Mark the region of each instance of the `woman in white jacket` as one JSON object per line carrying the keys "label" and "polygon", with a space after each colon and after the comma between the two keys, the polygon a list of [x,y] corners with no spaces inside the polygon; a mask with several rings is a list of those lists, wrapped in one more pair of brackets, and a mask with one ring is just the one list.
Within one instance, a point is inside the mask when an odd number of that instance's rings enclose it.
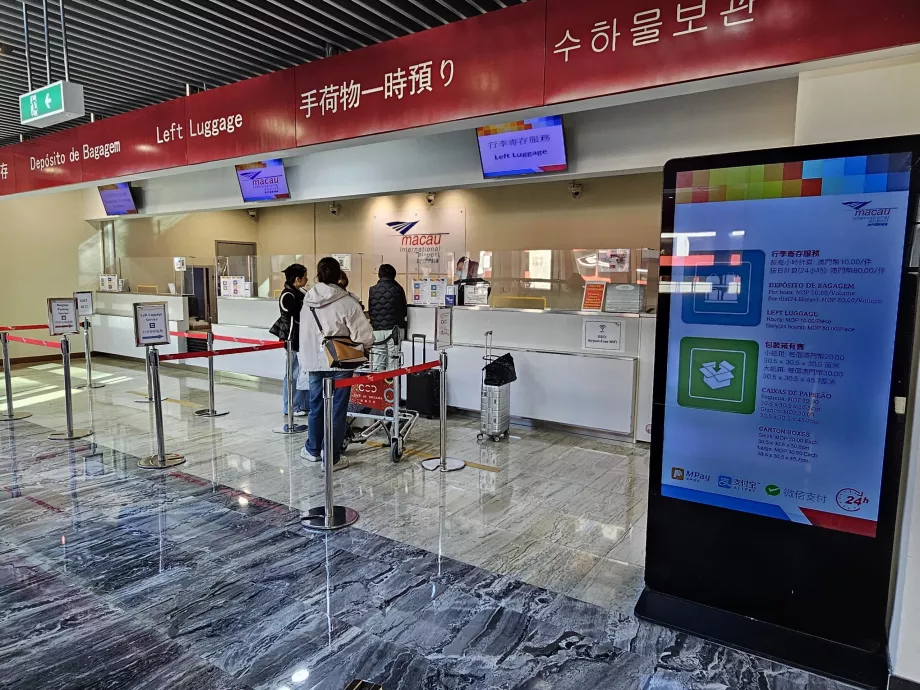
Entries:
{"label": "woman in white jacket", "polygon": [[[317,284],[306,293],[301,315],[298,359],[301,373],[309,372],[309,389],[308,436],[305,446],[301,451],[301,458],[314,463],[320,460],[324,439],[323,416],[323,378],[349,378],[351,371],[333,369],[328,362],[323,343],[325,337],[346,336],[359,343],[369,352],[374,342],[373,330],[357,299],[337,285],[342,275],[341,267],[335,258],[327,257],[320,260],[317,266]],[[333,404],[333,425],[334,469],[346,468],[348,460],[341,460],[339,456],[346,430],[350,387],[335,389]]]}

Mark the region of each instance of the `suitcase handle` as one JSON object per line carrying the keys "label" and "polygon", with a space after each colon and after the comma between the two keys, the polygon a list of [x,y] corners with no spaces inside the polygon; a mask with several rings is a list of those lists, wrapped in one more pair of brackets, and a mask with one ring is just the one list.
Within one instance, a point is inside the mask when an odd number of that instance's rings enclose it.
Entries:
{"label": "suitcase handle", "polygon": [[422,359],[424,360],[425,355],[426,343],[426,336],[423,334],[414,334],[411,336],[412,348],[412,366],[416,366],[416,353],[415,346],[417,339],[421,339],[422,343]]}

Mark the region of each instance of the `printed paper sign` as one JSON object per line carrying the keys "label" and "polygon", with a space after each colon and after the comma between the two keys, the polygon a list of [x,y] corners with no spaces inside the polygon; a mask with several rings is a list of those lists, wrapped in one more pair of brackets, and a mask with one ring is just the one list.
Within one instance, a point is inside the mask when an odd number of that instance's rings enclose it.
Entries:
{"label": "printed paper sign", "polygon": [[583,349],[601,350],[618,352],[623,350],[622,331],[622,321],[598,320],[585,319],[583,330]]}
{"label": "printed paper sign", "polygon": [[93,293],[88,291],[72,293],[77,303],[77,316],[84,317],[92,316],[94,312]]}
{"label": "printed paper sign", "polygon": [[600,312],[603,308],[607,283],[604,281],[587,281],[585,285],[582,306],[582,311],[596,311]]}
{"label": "printed paper sign", "polygon": [[136,303],[134,307],[136,346],[142,347],[170,344],[169,328],[168,309],[166,303]]}
{"label": "printed paper sign", "polygon": [[436,309],[436,329],[435,348],[439,350],[452,346],[452,312],[450,308],[440,307]]}
{"label": "printed paper sign", "polygon": [[182,272],[186,271],[186,257],[174,257],[174,270],[177,272]]}
{"label": "printed paper sign", "polygon": [[72,298],[51,298],[47,300],[49,333],[53,336],[60,335],[74,334],[78,333],[77,318],[77,309],[76,300]]}
{"label": "printed paper sign", "polygon": [[349,272],[352,270],[352,265],[351,254],[343,253],[334,253],[330,255],[339,262],[342,271]]}

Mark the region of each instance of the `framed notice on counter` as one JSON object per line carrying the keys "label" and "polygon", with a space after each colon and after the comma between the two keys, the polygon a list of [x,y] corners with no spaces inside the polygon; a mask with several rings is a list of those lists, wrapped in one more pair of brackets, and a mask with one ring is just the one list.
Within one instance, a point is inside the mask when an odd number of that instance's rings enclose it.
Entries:
{"label": "framed notice on counter", "polygon": [[485,282],[468,284],[460,286],[464,291],[464,305],[469,306],[483,306],[488,305],[489,293],[489,284]]}
{"label": "framed notice on counter", "polygon": [[583,326],[583,349],[619,352],[623,350],[623,321],[585,319]]}
{"label": "framed notice on counter", "polygon": [[61,335],[76,334],[79,332],[78,327],[77,306],[75,298],[50,298],[47,300],[48,316],[48,326],[50,335],[55,336]]}
{"label": "framed notice on counter", "polygon": [[80,292],[74,292],[73,296],[77,304],[77,316],[84,317],[92,316],[94,312],[93,293],[89,291],[82,291]]}
{"label": "framed notice on counter", "polygon": [[170,343],[168,311],[167,304],[163,303],[134,303],[135,338],[137,347],[142,347],[162,345],[166,345]]}
{"label": "framed notice on counter", "polygon": [[114,274],[101,274],[99,277],[99,291],[104,292],[118,292],[120,289],[118,276]]}
{"label": "framed notice on counter", "polygon": [[582,311],[592,311],[601,312],[604,306],[607,283],[606,281],[586,281],[583,294]]}

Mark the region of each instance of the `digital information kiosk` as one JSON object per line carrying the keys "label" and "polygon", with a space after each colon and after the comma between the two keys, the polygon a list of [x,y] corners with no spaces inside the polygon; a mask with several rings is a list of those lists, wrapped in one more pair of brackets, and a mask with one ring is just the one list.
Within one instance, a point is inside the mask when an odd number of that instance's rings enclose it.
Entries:
{"label": "digital information kiosk", "polygon": [[889,585],[897,514],[917,286],[916,262],[910,260],[917,217],[920,139],[902,138],[804,147],[671,161],[665,168],[661,270],[654,397],[646,587],[636,610],[638,616],[866,686],[885,682]]}

